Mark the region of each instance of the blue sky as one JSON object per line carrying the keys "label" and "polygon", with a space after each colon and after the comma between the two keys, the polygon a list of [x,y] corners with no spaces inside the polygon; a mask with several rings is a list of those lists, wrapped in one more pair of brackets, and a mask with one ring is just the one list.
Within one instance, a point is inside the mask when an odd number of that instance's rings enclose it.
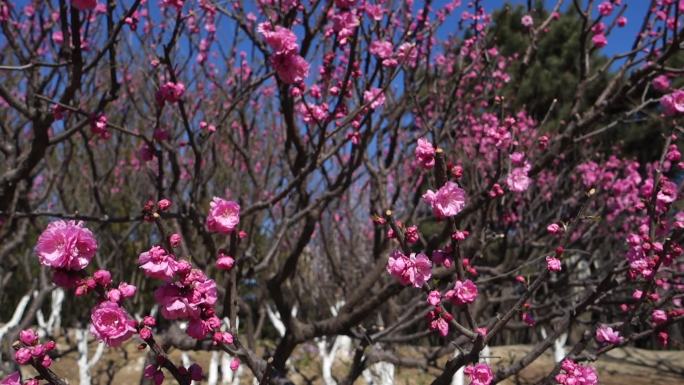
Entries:
{"label": "blue sky", "polygon": [[[646,0],[623,0],[622,3],[628,5],[624,15],[628,20],[628,24],[623,28],[617,28],[612,34],[609,39],[609,44],[604,48],[603,52],[608,55],[625,52],[630,49],[635,35],[638,31],[641,25],[641,21],[647,12],[650,1]],[[491,12],[502,7],[505,3],[527,6],[527,0],[482,0],[481,3],[488,12]],[[435,8],[441,7],[451,1],[448,0],[435,0]],[[556,0],[544,0],[546,6],[550,11],[556,3]],[[572,6],[572,0],[565,0],[561,12],[567,10],[569,6]],[[464,9],[469,0],[462,0],[463,5],[459,9]],[[601,1],[594,2],[598,5]],[[455,11],[460,15],[460,11]],[[580,3],[586,3],[584,0]]]}

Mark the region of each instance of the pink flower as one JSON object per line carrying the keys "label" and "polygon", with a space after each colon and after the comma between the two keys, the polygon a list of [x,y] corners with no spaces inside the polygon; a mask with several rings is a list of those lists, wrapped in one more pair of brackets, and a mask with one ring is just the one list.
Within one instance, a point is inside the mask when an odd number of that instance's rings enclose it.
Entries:
{"label": "pink flower", "polygon": [[225,254],[221,252],[218,257],[217,260],[216,265],[218,269],[228,271],[232,269],[235,263],[234,258]]}
{"label": "pink flower", "polygon": [[91,313],[91,333],[111,347],[116,347],[131,337],[136,331],[135,327],[136,323],[126,312],[126,311],[117,304],[113,302],[105,301],[96,306]]}
{"label": "pink flower", "polygon": [[419,234],[417,226],[411,226],[406,229],[405,235],[406,241],[406,242],[410,244],[413,244],[417,242],[420,238],[420,234]]}
{"label": "pink flower", "polygon": [[132,285],[129,284],[125,282],[121,282],[119,285],[118,289],[121,294],[122,298],[129,298],[134,296],[137,290],[136,286]]}
{"label": "pink flower", "polygon": [[161,199],[158,203],[159,210],[164,211],[168,209],[172,204],[172,203],[170,200],[166,199]]}
{"label": "pink flower", "polygon": [[273,50],[275,54],[296,54],[299,48],[297,41],[297,37],[291,30],[277,25],[274,29],[269,22],[263,22],[258,25],[257,30],[264,38],[266,42]]}
{"label": "pink flower", "polygon": [[162,315],[167,319],[171,320],[175,319],[198,318],[200,315],[200,310],[197,303],[193,303],[192,299],[182,293],[181,288],[175,284],[167,284],[156,289],[154,294],[155,300],[160,306]]}
{"label": "pink flower", "polygon": [[557,272],[561,271],[561,261],[557,258],[549,256],[547,256],[546,259],[547,265],[547,269],[551,272]]}
{"label": "pink flower", "polygon": [[421,197],[431,206],[434,215],[438,218],[443,218],[457,215],[465,206],[466,202],[466,195],[464,190],[459,187],[456,183],[449,181],[436,192],[429,190]]}
{"label": "pink flower", "polygon": [[121,292],[117,289],[110,289],[106,294],[107,297],[109,301],[118,303],[121,299]]}
{"label": "pink flower", "polygon": [[457,280],[453,289],[446,292],[445,297],[453,303],[457,305],[463,305],[471,303],[475,301],[478,295],[478,291],[477,286],[470,280],[468,279],[464,281]]}
{"label": "pink flower", "polygon": [[415,150],[416,159],[422,168],[426,169],[430,169],[434,167],[435,163],[435,157],[436,151],[432,144],[428,141],[423,138],[419,138],[417,142],[417,146]]}
{"label": "pink flower", "polygon": [[464,373],[469,376],[471,381],[470,385],[489,385],[493,379],[493,373],[491,369],[486,363],[480,363],[475,365],[469,365],[464,369]]}
{"label": "pink flower", "polygon": [[521,167],[516,167],[511,170],[508,175],[506,181],[508,187],[511,191],[518,192],[522,192],[526,191],[531,183],[531,178],[528,177],[528,173],[530,169],[529,163]]}
{"label": "pink flower", "polygon": [[510,159],[512,164],[517,166],[522,165],[524,165],[525,154],[521,152],[514,152],[509,155],[509,159]]}
{"label": "pink flower", "polygon": [[299,83],[309,76],[309,64],[302,56],[290,54],[276,54],[271,57],[271,64],[275,69],[280,79],[286,84]]}
{"label": "pink flower", "polygon": [[198,319],[192,319],[188,324],[186,331],[188,335],[194,338],[199,340],[205,338],[206,336],[212,329],[209,323],[202,319],[196,318]]}
{"label": "pink flower", "polygon": [[427,299],[427,301],[430,305],[435,306],[439,305],[441,301],[441,295],[439,291],[435,290],[429,292]]}
{"label": "pink flower", "polygon": [[563,233],[563,228],[559,225],[555,223],[553,223],[549,225],[546,227],[548,233],[554,235],[558,235]]}
{"label": "pink flower", "polygon": [[594,368],[589,366],[583,366],[573,361],[566,359],[561,363],[561,372],[555,378],[558,383],[562,385],[598,385],[598,377]]}
{"label": "pink flower", "polygon": [[158,367],[150,364],[145,367],[144,372],[144,377],[147,378],[153,379],[155,385],[160,385],[163,383],[164,379],[164,375],[162,371],[158,369]]}
{"label": "pink flower", "polygon": [[680,89],[668,94],[661,97],[660,102],[663,108],[666,115],[673,115],[680,114],[684,113],[684,90]]}
{"label": "pink flower", "polygon": [[171,246],[171,247],[176,248],[181,245],[182,239],[180,235],[181,234],[173,233],[169,238],[169,242]]}
{"label": "pink flower", "polygon": [[670,82],[669,78],[665,75],[660,75],[653,79],[652,83],[654,88],[655,89],[660,92],[666,92],[670,87]]}
{"label": "pink flower", "polygon": [[667,322],[668,318],[667,314],[665,311],[657,309],[652,312],[651,320],[655,325],[659,325],[664,323]]}
{"label": "pink flower", "polygon": [[71,0],[71,3],[73,7],[81,11],[85,11],[94,9],[97,5],[97,0]]}
{"label": "pink flower", "polygon": [[19,339],[23,344],[28,346],[35,345],[38,341],[38,336],[36,332],[34,330],[30,329],[26,329],[19,332]]}
{"label": "pink flower", "polygon": [[105,114],[99,114],[99,115],[92,117],[90,124],[92,132],[97,135],[102,139],[106,140],[110,138],[112,134],[108,130],[108,120]]}
{"label": "pink flower", "polygon": [[410,257],[405,256],[400,250],[394,250],[390,255],[387,266],[387,271],[393,276],[399,279],[403,285],[413,284],[414,287],[422,287],[431,277],[431,270],[432,264],[425,254],[419,253],[420,254],[411,253]]}
{"label": "pink flower", "polygon": [[364,92],[364,103],[370,103],[370,107],[373,109],[377,109],[377,108],[382,106],[385,102],[385,97],[382,89],[378,88],[371,88],[373,89]]}
{"label": "pink flower", "polygon": [[198,319],[202,314],[202,308],[212,307],[217,302],[217,290],[215,281],[209,279],[200,271],[195,269],[186,274],[182,282],[168,283],[160,287],[155,291],[154,295],[156,302],[160,305],[162,315],[168,319]]}
{"label": "pink flower", "polygon": [[210,209],[206,221],[207,230],[211,232],[216,232],[224,234],[228,234],[235,230],[235,229],[239,223],[240,208],[239,204],[233,201],[229,201],[216,197],[215,196],[210,204]]}
{"label": "pink flower", "polygon": [[172,254],[168,254],[166,250],[159,246],[154,246],[149,250],[139,255],[139,261],[140,267],[144,272],[147,277],[165,280],[169,280],[173,278],[176,270],[176,260]]}
{"label": "pink flower", "polygon": [[534,21],[531,15],[525,15],[521,18],[521,22],[524,27],[529,28],[533,26],[534,22]]}
{"label": "pink flower", "polygon": [[369,48],[370,53],[382,59],[386,59],[392,56],[393,52],[393,46],[391,42],[385,41],[373,41]]}
{"label": "pink flower", "polygon": [[106,287],[110,285],[112,281],[111,274],[109,271],[100,269],[93,274],[93,278],[97,284],[103,287]]}
{"label": "pink flower", "polygon": [[177,82],[179,83],[167,82],[161,86],[156,95],[156,97],[158,104],[163,105],[165,102],[174,103],[179,102],[185,91],[185,87],[183,83]]}
{"label": "pink flower", "polygon": [[17,371],[8,375],[8,376],[1,380],[0,381],[0,385],[22,385],[20,372]]}
{"label": "pink flower", "polygon": [[606,46],[607,44],[607,39],[605,35],[603,34],[597,34],[592,37],[592,41],[595,47],[597,48],[601,48]]}
{"label": "pink flower", "polygon": [[25,365],[29,363],[32,358],[31,350],[28,348],[23,347],[14,352],[14,356],[15,360],[19,365]]}
{"label": "pink flower", "polygon": [[240,362],[239,358],[235,357],[231,360],[229,368],[235,372],[239,368],[240,364]]}
{"label": "pink flower", "polygon": [[611,14],[613,10],[613,6],[611,2],[609,1],[605,1],[600,4],[599,4],[598,8],[600,15],[605,17],[610,15]]}
{"label": "pink flower", "polygon": [[35,249],[41,264],[48,267],[57,268],[68,270],[81,270],[85,268],[96,253],[98,246],[96,241],[91,231],[83,226],[82,222],[68,221],[60,221],[51,222],[39,237]]}
{"label": "pink flower", "polygon": [[617,25],[620,27],[625,27],[628,21],[626,17],[622,16],[620,16],[617,20]]}
{"label": "pink flower", "polygon": [[620,343],[621,339],[619,332],[614,330],[610,327],[606,326],[602,326],[596,329],[596,340],[601,343],[606,343],[615,344]]}
{"label": "pink flower", "polygon": [[430,329],[433,330],[437,330],[442,337],[444,337],[448,335],[449,327],[449,325],[447,321],[443,318],[436,318],[430,322]]}

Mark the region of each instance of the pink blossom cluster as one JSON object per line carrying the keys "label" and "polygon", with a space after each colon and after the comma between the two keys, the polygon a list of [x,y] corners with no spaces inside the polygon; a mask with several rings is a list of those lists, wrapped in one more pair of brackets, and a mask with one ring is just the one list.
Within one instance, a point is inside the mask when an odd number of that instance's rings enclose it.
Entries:
{"label": "pink blossom cluster", "polygon": [[532,167],[526,161],[522,167],[516,167],[512,168],[507,177],[506,182],[509,189],[514,192],[522,192],[526,191],[529,187],[532,181],[528,174],[531,168]]}
{"label": "pink blossom cluster", "polygon": [[465,281],[457,280],[454,284],[454,289],[449,290],[445,293],[444,297],[451,302],[458,306],[469,304],[473,302],[477,299],[478,293],[478,289],[474,282],[468,279],[464,280]]}
{"label": "pink blossom cluster", "polygon": [[309,64],[303,57],[298,54],[299,47],[296,41],[296,36],[292,31],[280,26],[273,26],[268,22],[260,23],[257,30],[263,36],[267,43],[274,51],[271,57],[271,64],[275,69],[281,81],[287,84],[297,83],[301,82],[308,76],[309,70]]}
{"label": "pink blossom cluster", "polygon": [[434,167],[435,163],[435,157],[436,151],[432,144],[428,141],[423,138],[418,138],[417,145],[415,151],[415,155],[417,163],[424,169],[430,169]]}
{"label": "pink blossom cluster", "polygon": [[439,333],[443,337],[448,336],[449,328],[449,323],[453,320],[453,316],[447,311],[440,306],[435,306],[432,310],[427,313],[426,317],[429,323],[430,329]]}
{"label": "pink blossom cluster", "polygon": [[584,366],[566,358],[561,364],[561,373],[555,376],[556,382],[561,385],[596,385],[599,383],[596,371],[592,366]]}
{"label": "pink blossom cluster", "polygon": [[387,266],[387,270],[389,274],[397,278],[404,285],[412,284],[413,286],[418,288],[423,286],[431,277],[431,272],[432,264],[429,258],[424,253],[412,253],[408,257],[399,250],[394,250],[390,255]]}
{"label": "pink blossom cluster", "polygon": [[468,365],[464,370],[464,374],[468,376],[471,380],[470,385],[489,385],[492,381],[494,377],[492,369],[487,364],[483,363],[479,363],[474,365]]}
{"label": "pink blossom cluster", "polygon": [[219,318],[215,315],[215,305],[218,295],[215,282],[207,277],[204,273],[196,269],[192,269],[188,264],[177,271],[176,281],[166,283],[157,289],[154,294],[155,299],[160,306],[161,314],[169,320],[184,319],[189,321],[186,332],[195,339],[204,339],[207,334],[214,331],[219,332],[221,325]]}
{"label": "pink blossom cluster", "polygon": [[174,256],[159,246],[155,246],[147,252],[141,253],[139,259],[140,267],[148,277],[164,280],[164,284],[155,290],[154,296],[156,301],[160,306],[161,314],[168,320],[184,319],[189,321],[186,333],[197,339],[203,339],[211,332],[216,332],[215,341],[219,342],[232,341],[232,337],[220,332],[221,322],[215,314],[215,305],[218,293],[215,282],[198,269],[193,269],[189,262],[183,260],[177,261]]}
{"label": "pink blossom cluster", "polygon": [[14,355],[15,361],[20,365],[26,365],[31,363],[37,365],[47,368],[51,366],[52,360],[48,353],[56,348],[56,342],[51,340],[43,344],[39,344],[39,338],[37,333],[31,329],[26,329],[19,332],[19,339],[20,345],[17,346]]}
{"label": "pink blossom cluster", "polygon": [[360,17],[356,9],[330,9],[328,15],[331,22],[325,29],[324,34],[327,37],[335,35],[341,45],[346,45],[350,38],[353,36],[356,29],[360,24]]}
{"label": "pink blossom cluster", "polygon": [[176,103],[180,101],[185,92],[185,85],[179,82],[175,83],[170,81],[163,84],[159,89],[156,94],[156,99],[158,104],[162,106],[166,103]]}
{"label": "pink blossom cluster", "polygon": [[108,120],[105,114],[99,114],[91,119],[90,124],[91,130],[94,134],[99,136],[101,139],[106,140],[111,137],[111,133],[108,129]]}
{"label": "pink blossom cluster", "polygon": [[666,115],[679,115],[684,114],[684,90],[679,89],[672,92],[661,97],[660,102]]}

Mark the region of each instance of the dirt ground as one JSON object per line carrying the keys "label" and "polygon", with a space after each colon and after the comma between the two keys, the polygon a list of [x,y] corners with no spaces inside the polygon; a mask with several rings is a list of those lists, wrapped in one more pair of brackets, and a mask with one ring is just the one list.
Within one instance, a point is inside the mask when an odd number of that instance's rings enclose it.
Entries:
{"label": "dirt ground", "polygon": [[[601,385],[684,385],[684,351],[651,351],[633,348],[614,350],[594,363],[598,371]],[[108,350],[94,367],[92,373],[92,385],[130,385],[139,384],[144,359],[144,355],[137,350],[137,344],[130,343],[121,348]],[[320,365],[315,350],[302,348],[293,355],[291,364],[296,366],[305,377],[313,379],[312,384],[323,384],[320,380]],[[518,377],[509,379],[502,384],[533,384],[546,375],[553,365],[552,355],[546,354],[520,373]],[[506,366],[529,351],[532,347],[523,345],[510,345],[491,348],[491,363],[494,367]],[[396,368],[395,383],[399,385],[416,385],[429,384],[438,371],[425,372],[421,370]],[[55,361],[53,369],[68,380],[69,384],[79,384],[76,352],[71,351]],[[211,355],[206,352],[188,353],[192,361],[201,364],[206,371]],[[348,362],[346,359],[340,359],[333,368],[333,373],[340,378],[344,376]],[[308,384],[300,374],[291,376],[297,385]],[[252,384],[251,376],[245,374],[240,384]],[[180,352],[173,352],[171,355],[175,362],[180,362]],[[412,348],[407,347],[400,353],[411,354]],[[176,384],[168,377],[164,384]],[[358,379],[357,384],[361,385],[367,383],[362,379]],[[59,349],[68,349],[66,344]]]}

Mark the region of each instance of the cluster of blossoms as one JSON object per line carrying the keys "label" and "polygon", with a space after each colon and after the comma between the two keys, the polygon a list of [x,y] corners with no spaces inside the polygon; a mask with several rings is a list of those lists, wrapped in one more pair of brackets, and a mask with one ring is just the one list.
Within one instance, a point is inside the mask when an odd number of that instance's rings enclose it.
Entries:
{"label": "cluster of blossoms", "polygon": [[263,36],[267,43],[274,51],[271,57],[271,64],[276,71],[280,80],[287,84],[297,83],[301,82],[308,76],[309,70],[309,65],[307,61],[297,53],[299,49],[296,35],[289,29],[279,26],[272,26],[270,22],[265,22],[258,25],[258,32]]}
{"label": "cluster of blossoms", "polygon": [[39,344],[39,338],[37,333],[31,329],[21,330],[19,334],[19,339],[20,345],[15,346],[16,350],[14,356],[16,362],[21,365],[26,365],[31,363],[37,365],[47,368],[51,366],[52,360],[48,354],[51,351],[55,349],[56,345],[55,341],[49,341],[43,344]]}
{"label": "cluster of blossoms", "polygon": [[424,169],[430,169],[434,167],[435,163],[435,157],[436,151],[432,144],[428,141],[423,138],[418,138],[417,145],[415,151],[416,162]]}
{"label": "cluster of blossoms", "polygon": [[[630,269],[628,273],[629,278],[634,279],[640,276],[647,278],[651,278],[655,272],[656,266],[660,264],[666,266],[670,266],[676,258],[682,255],[684,251],[679,244],[672,242],[666,250],[662,242],[650,241],[647,231],[647,226],[644,225],[639,227],[640,233],[638,234],[631,233],[627,238],[626,242],[628,246],[626,257],[629,263]],[[676,218],[684,219],[684,213],[678,213]],[[677,220],[674,224],[684,224],[681,220]]]}
{"label": "cluster of blossoms", "polygon": [[468,365],[464,370],[464,374],[468,376],[471,381],[470,385],[489,385],[492,381],[494,377],[491,369],[488,364],[483,363],[479,363],[475,365]]}
{"label": "cluster of blossoms", "polygon": [[555,381],[561,385],[598,385],[598,377],[595,369],[590,366],[584,366],[566,358],[561,365],[561,373],[555,376]]}
{"label": "cluster of blossoms", "polygon": [[411,253],[409,257],[398,250],[394,250],[391,254],[388,261],[387,268],[388,273],[398,279],[404,285],[412,284],[414,287],[421,288],[431,277],[431,272],[432,264],[429,258],[424,253]]}
{"label": "cluster of blossoms", "polygon": [[[78,297],[94,292],[99,302],[91,311],[91,333],[109,346],[117,347],[137,333],[144,341],[152,341],[152,327],[157,323],[154,318],[147,316],[140,322],[136,322],[121,305],[122,301],[135,295],[137,288],[125,282],[114,285],[109,270],[99,270],[89,277],[84,271],[98,250],[98,244],[91,231],[80,222],[59,220],[50,223],[39,237],[35,249],[40,263],[52,269],[54,282],[59,286],[74,290]],[[140,267],[146,276],[166,282],[154,292],[155,300],[159,303],[162,316],[170,320],[182,319],[189,321],[186,333],[197,339],[203,339],[211,332],[215,343],[233,344],[233,336],[229,333],[220,331],[221,323],[215,312],[214,306],[217,300],[216,283],[199,270],[193,269],[189,262],[180,260],[160,246],[154,246],[149,250],[140,254],[139,261]],[[206,222],[207,230],[229,235],[239,224],[239,204],[214,197]],[[19,336],[22,346],[17,348],[15,356],[17,363],[50,366],[51,360],[47,352],[55,348],[55,343],[38,344],[37,334],[31,330],[23,330]],[[159,218],[158,211],[166,211],[172,204],[169,200],[163,199],[156,203],[149,200],[142,211],[148,220]],[[166,358],[160,357],[160,362],[145,369],[145,376],[160,384],[164,377],[160,368]],[[178,368],[182,375],[195,380],[202,379],[202,370],[197,364],[187,368]],[[229,256],[221,253],[217,262],[219,268],[230,269],[235,261]],[[174,234],[167,239],[172,247],[178,247],[181,241],[180,235]],[[3,381],[15,381],[13,375]],[[237,368],[239,360],[230,365]]]}
{"label": "cluster of blossoms", "polygon": [[81,222],[67,221],[56,221],[49,224],[39,237],[35,250],[42,265],[52,268],[53,272],[53,280],[57,285],[65,288],[74,289],[77,296],[82,296],[92,292],[98,293],[101,302],[92,309],[91,316],[91,332],[99,339],[111,346],[118,346],[137,332],[136,323],[120,305],[121,300],[134,296],[136,292],[136,287],[125,282],[121,282],[116,288],[112,286],[111,273],[105,270],[97,270],[92,277],[87,276],[81,271],[87,267],[97,250],[97,243],[92,233]]}
{"label": "cluster of blossoms", "polygon": [[[210,331],[219,331],[221,324],[219,319],[215,314],[214,306],[217,300],[217,291],[215,282],[207,277],[204,273],[197,269],[193,269],[190,263],[184,260],[177,260],[173,254],[169,253],[163,248],[159,246],[154,246],[149,250],[140,254],[139,259],[140,267],[147,277],[164,280],[164,284],[155,291],[154,296],[157,303],[159,303],[162,316],[170,320],[180,319],[189,321],[187,332],[190,336],[199,339],[205,338]],[[219,333],[218,337],[223,341],[223,334]]]}
{"label": "cluster of blossoms", "polygon": [[96,135],[98,135],[102,140],[107,140],[111,137],[111,133],[108,129],[108,120],[105,114],[100,114],[93,117],[90,122],[91,131]]}
{"label": "cluster of blossoms", "polygon": [[169,82],[171,81],[165,83],[160,87],[155,96],[158,104],[162,106],[166,103],[176,103],[180,101],[185,92],[185,84],[178,82],[179,83]]}
{"label": "cluster of blossoms", "polygon": [[453,320],[453,317],[450,313],[440,306],[435,306],[431,311],[427,313],[426,317],[429,323],[430,329],[439,333],[443,337],[447,336],[449,329],[449,322]]}
{"label": "cluster of blossoms", "polygon": [[468,279],[464,281],[457,280],[454,285],[453,289],[449,290],[445,293],[444,297],[454,304],[460,306],[465,305],[471,303],[475,301],[478,295],[478,291],[477,286],[470,280]]}

